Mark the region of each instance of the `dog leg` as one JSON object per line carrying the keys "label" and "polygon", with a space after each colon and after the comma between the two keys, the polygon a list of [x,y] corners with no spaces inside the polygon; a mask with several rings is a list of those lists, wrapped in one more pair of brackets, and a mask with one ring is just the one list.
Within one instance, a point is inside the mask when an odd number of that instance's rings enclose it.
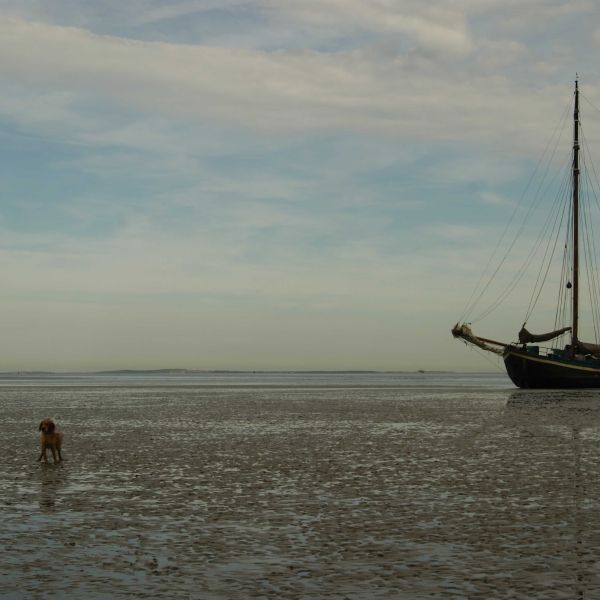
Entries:
{"label": "dog leg", "polygon": [[57,462],[57,460],[55,448],[56,447],[52,446],[50,448],[51,450],[54,464],[58,463]]}
{"label": "dog leg", "polygon": [[42,444],[41,448],[41,452],[39,458],[38,457],[38,462],[42,460],[43,458],[43,462],[47,463],[46,449],[44,445]]}

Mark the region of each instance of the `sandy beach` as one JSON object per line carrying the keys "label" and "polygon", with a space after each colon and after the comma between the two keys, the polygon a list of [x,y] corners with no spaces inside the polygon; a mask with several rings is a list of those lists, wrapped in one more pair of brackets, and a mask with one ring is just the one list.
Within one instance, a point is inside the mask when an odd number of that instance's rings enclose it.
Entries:
{"label": "sandy beach", "polygon": [[[5,386],[0,389],[4,429],[0,484],[2,562],[0,592],[2,599],[239,598],[357,599],[368,598],[592,598],[600,596],[600,481],[600,397],[582,392],[560,399],[494,387],[188,386]],[[43,416],[52,416],[64,433],[64,464],[38,464],[38,423]]]}

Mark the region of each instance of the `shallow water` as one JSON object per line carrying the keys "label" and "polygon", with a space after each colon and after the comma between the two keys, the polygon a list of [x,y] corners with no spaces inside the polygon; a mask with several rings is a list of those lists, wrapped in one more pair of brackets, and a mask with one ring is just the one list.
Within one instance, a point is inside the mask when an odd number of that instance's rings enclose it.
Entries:
{"label": "shallow water", "polygon": [[[0,385],[5,460],[0,465],[1,547],[0,598],[304,598],[351,598],[600,598],[600,392],[526,392],[514,390],[504,377],[433,374],[241,375],[176,378],[120,377],[4,380]],[[64,432],[64,464],[37,464],[37,425],[43,416],[52,416]]]}

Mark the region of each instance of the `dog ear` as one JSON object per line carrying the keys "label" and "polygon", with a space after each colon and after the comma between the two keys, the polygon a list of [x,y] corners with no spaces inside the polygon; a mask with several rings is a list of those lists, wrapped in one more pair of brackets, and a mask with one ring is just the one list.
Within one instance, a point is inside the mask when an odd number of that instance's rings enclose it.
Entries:
{"label": "dog ear", "polygon": [[41,421],[39,425],[39,429],[37,430],[42,431],[42,429],[44,421]]}

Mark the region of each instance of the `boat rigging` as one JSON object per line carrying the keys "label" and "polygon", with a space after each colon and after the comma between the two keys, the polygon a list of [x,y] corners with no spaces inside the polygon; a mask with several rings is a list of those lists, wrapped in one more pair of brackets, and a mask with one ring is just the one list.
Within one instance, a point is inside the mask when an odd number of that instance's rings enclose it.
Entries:
{"label": "boat rigging", "polygon": [[[573,115],[573,138],[569,180],[565,187],[565,202],[555,204],[543,228],[548,238],[542,258],[542,263],[517,341],[502,342],[476,335],[465,316],[451,329],[453,336],[468,344],[502,356],[509,377],[520,388],[575,388],[600,387],[600,308],[597,303],[600,298],[600,283],[594,264],[596,253],[593,235],[590,231],[592,222],[589,203],[582,206],[581,183],[581,145],[580,100],[579,81],[575,80]],[[560,230],[566,234],[553,331],[535,335],[526,328],[526,324],[541,296],[549,269],[554,264]],[[595,342],[583,342],[580,335],[581,271],[582,261],[585,266]],[[539,239],[539,244],[528,256],[525,267],[519,269],[505,290],[482,314],[489,314],[507,298],[522,280],[525,270],[543,242]],[[466,313],[475,308],[499,270],[506,262],[506,254],[489,280],[472,294]],[[540,343],[553,341],[551,348],[541,347]],[[594,197],[599,208],[598,194],[594,193]],[[591,182],[590,176],[586,175],[585,183]]]}

